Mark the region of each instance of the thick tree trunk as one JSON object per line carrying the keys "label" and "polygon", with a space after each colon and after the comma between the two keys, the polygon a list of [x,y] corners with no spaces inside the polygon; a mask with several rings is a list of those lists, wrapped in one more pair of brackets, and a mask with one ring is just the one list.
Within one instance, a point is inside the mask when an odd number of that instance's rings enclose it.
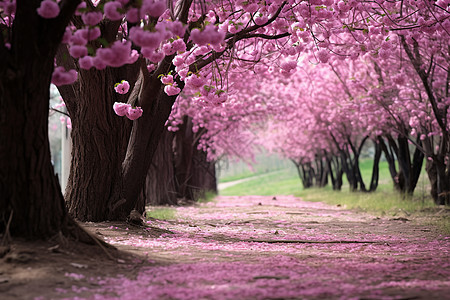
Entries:
{"label": "thick tree trunk", "polygon": [[173,133],[166,130],[164,130],[151,164],[146,179],[141,195],[140,195],[138,211],[143,212],[142,206],[149,205],[173,205],[177,204],[177,193],[175,183],[174,174],[173,139]]}
{"label": "thick tree trunk", "polygon": [[2,113],[2,119],[0,127],[0,135],[2,139],[0,147],[1,196],[0,211],[4,214],[0,217],[7,221],[11,213],[13,217],[10,230],[12,234],[39,237],[51,236],[61,230],[68,221],[65,205],[57,177],[54,172],[51,162],[48,134],[48,112],[49,86],[52,69],[51,64],[47,64],[42,72],[46,74],[47,88],[40,88],[39,83],[27,78],[30,74],[23,77],[17,76],[12,80],[1,78],[3,85],[1,89]]}
{"label": "thick tree trunk", "polygon": [[[11,49],[7,50],[0,42],[0,134],[1,138],[0,149],[0,218],[7,221],[12,216],[9,230],[12,235],[39,238],[49,237],[58,233],[70,234],[69,225],[74,223],[67,213],[57,177],[54,172],[51,162],[48,135],[48,120],[49,90],[56,50],[65,28],[79,1],[61,4],[62,8],[59,16],[51,21],[42,19],[35,12],[41,1],[30,1],[26,4],[18,3],[12,32]],[[0,222],[1,231],[5,231],[6,223]]]}
{"label": "thick tree trunk", "polygon": [[72,140],[73,144],[71,168],[65,195],[70,214],[77,219],[84,221],[103,221],[108,219],[108,200],[120,191],[118,184],[121,174],[121,165],[124,158],[131,129],[131,122],[125,117],[120,117],[115,114],[112,108],[114,102],[127,102],[128,96],[117,94],[113,88],[115,83],[127,78],[130,82],[132,88],[139,71],[136,65],[119,68],[107,68],[103,70],[79,70],[78,82],[70,86],[64,86],[59,89],[67,107],[72,120]]}
{"label": "thick tree trunk", "polygon": [[[116,184],[120,188],[120,192],[111,196],[109,200],[108,209],[109,214],[108,218],[112,220],[124,220],[135,207],[139,201],[139,196],[146,179],[146,176],[164,129],[165,124],[170,114],[174,102],[177,96],[169,96],[164,92],[162,83],[158,77],[161,71],[157,70],[152,75],[148,74],[144,75],[143,85],[138,101],[144,112],[140,118],[134,121],[129,141],[125,158],[122,164],[122,173],[121,180]],[[159,68],[167,70],[167,66],[163,65]],[[181,88],[183,83],[178,83]]]}

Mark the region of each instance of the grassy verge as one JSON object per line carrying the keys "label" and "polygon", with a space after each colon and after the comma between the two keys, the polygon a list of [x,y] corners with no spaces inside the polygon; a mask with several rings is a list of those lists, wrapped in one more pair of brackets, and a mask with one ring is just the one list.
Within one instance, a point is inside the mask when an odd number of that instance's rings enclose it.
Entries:
{"label": "grassy verge", "polygon": [[300,192],[301,190],[300,180],[296,174],[295,170],[289,169],[282,170],[273,172],[263,175],[249,177],[247,181],[240,183],[219,191],[219,195],[229,196],[233,195],[237,196],[248,195],[269,195],[292,194]]}
{"label": "grassy verge", "polygon": [[147,219],[152,219],[150,218],[161,220],[175,220],[176,218],[176,213],[175,208],[165,207],[151,207],[151,209],[146,211],[146,215]]}

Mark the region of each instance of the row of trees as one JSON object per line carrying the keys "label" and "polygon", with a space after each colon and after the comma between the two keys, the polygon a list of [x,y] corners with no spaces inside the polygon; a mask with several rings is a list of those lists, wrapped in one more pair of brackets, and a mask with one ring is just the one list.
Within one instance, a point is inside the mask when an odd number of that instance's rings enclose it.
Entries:
{"label": "row of trees", "polygon": [[[294,86],[299,87],[299,94],[288,97],[286,114],[281,117],[275,115],[269,130],[270,143],[276,144],[275,149],[294,161],[305,188],[306,187],[327,185],[329,179],[334,189],[341,189],[343,174],[347,177],[351,190],[375,191],[378,181],[378,165],[382,152],[387,160],[395,188],[402,193],[411,195],[414,191],[424,163],[432,187],[431,194],[437,204],[449,204],[449,156],[450,152],[449,135],[449,62],[448,42],[435,38],[431,48],[430,36],[423,35],[421,40],[413,39],[411,48],[403,35],[386,34],[386,39],[381,44],[381,49],[389,47],[391,54],[388,59],[371,53],[352,61],[329,60],[327,64],[313,65],[304,64],[304,69],[301,76],[294,76],[285,89],[288,94]],[[359,167],[359,159],[363,146],[371,141],[374,150],[372,179],[367,186],[363,179]],[[421,61],[421,68],[426,68],[427,72],[423,74],[423,69],[416,70],[416,61]]]}
{"label": "row of trees", "polygon": [[[65,197],[71,215],[83,220],[95,221],[125,219],[131,210],[139,206],[143,186],[167,121],[171,130],[183,131],[182,124],[197,134],[190,147],[197,145],[213,160],[224,153],[244,154],[255,127],[262,124],[267,114],[275,115],[274,119],[288,119],[291,112],[299,110],[294,104],[293,91],[309,87],[292,85],[298,59],[306,57],[315,62],[328,63],[337,57],[343,60],[369,56],[379,57],[387,63],[396,60],[392,58],[396,45],[401,45],[420,79],[420,89],[415,93],[426,103],[430,103],[436,127],[426,129],[438,133],[429,137],[442,140],[439,150],[430,141],[431,156],[437,180],[437,195],[449,191],[443,182],[448,178],[448,100],[435,85],[442,72],[448,72],[446,56],[440,54],[447,42],[436,37],[448,35],[448,5],[445,1],[417,3],[413,1],[376,2],[319,0],[309,1],[198,1],[188,0],[166,1],[157,0],[77,1],[32,0],[27,2],[3,0],[1,4],[0,69],[0,87],[1,103],[0,130],[2,138],[0,172],[0,210],[5,221],[11,216],[10,229],[13,234],[31,236],[50,236],[59,232],[70,233],[69,224],[74,224],[67,212],[50,160],[47,129],[49,86],[52,80],[58,87],[71,117],[73,146],[71,171]],[[118,117],[112,109],[114,102],[125,102],[144,111],[142,116],[134,121]],[[114,84],[126,79],[131,86],[127,94],[115,93]],[[386,83],[385,72],[396,72],[379,63],[381,72],[377,80]],[[344,135],[335,133],[336,144],[341,146]],[[329,86],[325,84],[317,88],[325,93]]]}

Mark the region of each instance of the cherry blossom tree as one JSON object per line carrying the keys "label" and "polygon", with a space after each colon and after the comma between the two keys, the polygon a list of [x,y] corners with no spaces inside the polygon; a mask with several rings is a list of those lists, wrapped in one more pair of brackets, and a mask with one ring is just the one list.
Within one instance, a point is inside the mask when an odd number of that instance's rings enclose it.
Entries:
{"label": "cherry blossom tree", "polygon": [[[0,151],[0,209],[1,215],[0,227],[2,232],[8,231],[13,235],[31,237],[49,237],[60,233],[68,235],[78,232],[75,222],[68,216],[58,180],[52,167],[48,137],[48,124],[50,85],[52,78],[64,82],[66,74],[61,74],[57,69],[54,74],[54,58],[67,26],[77,6],[79,1],[62,1],[56,6],[50,3],[51,8],[45,8],[48,1],[35,1],[0,1],[0,108],[0,129],[2,140]],[[71,78],[73,72],[66,75]]]}
{"label": "cherry blossom tree", "polygon": [[[90,3],[79,8],[80,17],[74,21],[75,32],[67,34],[67,52],[75,59],[68,63],[63,59],[69,55],[61,55],[59,63],[78,68],[80,76],[73,87],[62,87],[61,91],[67,103],[75,136],[74,144],[79,145],[80,153],[75,150],[72,170],[66,195],[71,213],[81,219],[90,220],[125,218],[136,203],[149,166],[173,103],[182,89],[197,90],[206,102],[226,101],[226,82],[221,74],[226,71],[231,60],[240,58],[234,52],[254,43],[257,52],[267,52],[258,40],[275,40],[285,38],[289,33],[273,27],[276,20],[283,19],[290,14],[284,2],[276,2],[260,7],[239,2],[236,7],[226,4],[199,4],[189,1],[178,2],[157,12],[153,12],[155,3],[150,1],[141,5],[132,2],[113,5],[122,5],[126,13],[125,23],[120,22],[125,15],[111,17],[109,9],[113,4],[106,3],[104,7]],[[89,93],[89,85],[104,79],[114,79],[120,84],[124,84],[116,75],[107,77],[86,75],[91,73],[100,74],[111,72],[127,77],[124,70],[111,71],[124,64],[130,65],[121,68],[132,69],[138,65],[140,72],[131,71],[129,103],[113,106],[117,115],[130,119],[130,110],[138,110],[130,133],[111,122],[102,121],[105,102],[112,106],[110,95],[104,92],[101,98],[106,101],[97,101],[91,99],[95,93]],[[100,23],[86,24],[88,14],[103,13],[102,18],[94,19]],[[117,144],[117,152],[106,154],[99,150],[106,141],[108,146],[103,149],[112,149],[111,144]],[[113,62],[107,59],[120,51],[129,55],[122,55]],[[105,163],[109,165],[108,178],[98,176],[98,172],[105,174]],[[131,41],[143,57],[138,59],[131,47]],[[107,111],[107,120],[111,117],[126,123],[127,119],[121,119]],[[102,137],[110,132],[114,128],[114,135],[126,138]],[[107,183],[97,184],[94,178],[106,179]],[[90,145],[87,149],[93,149],[87,154],[80,145]],[[105,124],[99,132],[94,123]],[[96,71],[90,67],[98,69],[105,67],[107,71]],[[92,116],[78,115],[82,110]],[[120,92],[125,92],[122,86],[116,85]],[[85,95],[80,104],[78,95]],[[203,76],[201,69],[211,75]],[[105,38],[108,46],[101,45]],[[266,17],[261,20],[255,16]],[[78,96],[73,94],[74,89]],[[262,10],[256,15],[258,9]]]}

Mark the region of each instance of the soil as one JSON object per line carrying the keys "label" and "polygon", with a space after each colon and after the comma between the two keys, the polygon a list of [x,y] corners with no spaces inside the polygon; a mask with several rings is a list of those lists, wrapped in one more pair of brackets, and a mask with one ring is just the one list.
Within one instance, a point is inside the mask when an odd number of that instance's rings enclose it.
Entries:
{"label": "soil", "polygon": [[449,210],[443,207],[416,217],[400,212],[395,216],[376,217],[362,212],[351,211],[339,206],[334,207],[319,203],[306,202],[292,196],[247,196],[243,197],[217,197],[214,202],[176,208],[176,220],[150,220],[143,226],[115,222],[81,223],[85,228],[117,248],[104,249],[96,245],[87,245],[59,237],[49,241],[27,241],[15,239],[11,242],[9,252],[3,253],[0,247],[0,299],[251,299],[450,299],[450,237],[425,224],[428,218],[450,218]]}

